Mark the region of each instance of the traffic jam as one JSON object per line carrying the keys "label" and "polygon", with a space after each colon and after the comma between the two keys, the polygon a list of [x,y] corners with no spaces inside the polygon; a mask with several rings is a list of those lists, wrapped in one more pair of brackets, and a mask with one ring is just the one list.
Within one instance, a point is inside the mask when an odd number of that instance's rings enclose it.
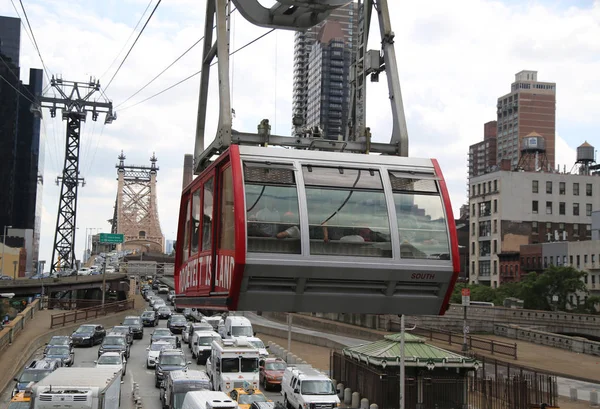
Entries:
{"label": "traffic jam", "polygon": [[49,339],[42,353],[30,362],[14,380],[9,409],[116,409],[133,407],[131,392],[136,384],[143,408],[148,409],[255,408],[336,408],[340,403],[334,385],[326,375],[307,365],[287,365],[284,360],[269,355],[269,349],[255,333],[250,321],[244,316],[221,314],[206,316],[192,309],[175,311],[175,293],[166,286],[150,280],[139,285],[148,306],[140,316],[126,316],[119,325],[107,328],[100,324],[88,323],[81,325],[69,336],[54,336]]}

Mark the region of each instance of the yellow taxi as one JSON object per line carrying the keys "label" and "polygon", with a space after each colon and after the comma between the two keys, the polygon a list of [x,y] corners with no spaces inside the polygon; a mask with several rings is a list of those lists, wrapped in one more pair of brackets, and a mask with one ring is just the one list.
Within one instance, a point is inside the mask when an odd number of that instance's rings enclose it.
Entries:
{"label": "yellow taxi", "polygon": [[31,405],[31,392],[27,391],[23,391],[16,394],[11,400],[8,406],[8,409],[29,409]]}
{"label": "yellow taxi", "polygon": [[259,389],[255,389],[251,386],[247,386],[243,388],[236,388],[231,391],[229,395],[233,400],[237,401],[238,405],[240,409],[249,409],[253,402],[272,402],[266,398],[266,397]]}

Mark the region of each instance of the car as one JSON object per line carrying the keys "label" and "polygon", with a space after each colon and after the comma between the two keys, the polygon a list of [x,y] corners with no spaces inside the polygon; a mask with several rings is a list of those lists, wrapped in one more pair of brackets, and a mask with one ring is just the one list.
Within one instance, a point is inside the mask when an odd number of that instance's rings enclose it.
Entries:
{"label": "car", "polygon": [[194,323],[189,323],[185,330],[182,332],[182,336],[183,342],[187,343],[191,350],[192,345],[191,341],[193,333],[197,331],[213,331],[213,327],[209,324],[204,322],[192,322]]}
{"label": "car", "polygon": [[173,334],[181,334],[187,327],[187,321],[185,317],[182,315],[176,314],[174,315],[170,315],[167,322],[167,328],[169,328]]}
{"label": "car", "polygon": [[259,389],[255,389],[250,386],[246,388],[236,388],[232,390],[229,394],[230,397],[237,402],[240,409],[250,409],[251,404],[255,402],[266,402],[270,401],[267,398]]}
{"label": "car", "polygon": [[142,322],[144,326],[156,327],[157,326],[159,322],[159,318],[156,312],[152,311],[148,310],[150,311],[144,311],[141,316]]}
{"label": "car", "polygon": [[115,326],[109,330],[112,333],[119,333],[125,335],[127,339],[128,344],[132,345],[133,341],[133,333],[130,327],[125,325],[121,325],[119,326]]}
{"label": "car", "polygon": [[24,391],[30,382],[37,383],[62,365],[61,364],[60,360],[48,359],[33,360],[21,373],[18,378],[14,378],[16,384],[12,392],[11,398],[13,397],[18,393]]}
{"label": "car", "polygon": [[117,333],[111,333],[107,334],[98,350],[98,357],[107,352],[123,352],[126,358],[130,358],[130,346],[125,335]]}
{"label": "car", "polygon": [[103,341],[106,335],[106,331],[102,325],[98,324],[84,324],[79,327],[71,336],[74,346],[80,346],[87,345],[91,347]]}
{"label": "car", "polygon": [[53,346],[69,346],[71,349],[73,346],[73,342],[70,336],[52,336],[49,341],[50,342],[46,343],[46,348]]}
{"label": "car", "polygon": [[72,366],[74,362],[74,351],[68,345],[64,346],[53,345],[55,346],[47,346],[43,354],[44,358],[57,359],[61,360],[63,366]]}
{"label": "car", "polygon": [[167,301],[173,301],[174,298],[176,293],[175,292],[174,290],[171,290],[168,292]]}
{"label": "car", "polygon": [[126,373],[126,369],[127,361],[123,352],[106,352],[101,355],[98,358],[94,363],[96,364],[96,368],[108,368],[121,371],[121,379],[123,379]]}
{"label": "car", "polygon": [[269,355],[268,350],[269,346],[265,346],[263,342],[260,338],[256,337],[246,337],[246,339],[250,345],[259,350],[259,353],[261,357],[265,358]]}
{"label": "car", "polygon": [[172,335],[171,331],[167,328],[156,328],[152,334],[151,336],[150,343],[154,342],[160,338],[168,336],[172,336]]}
{"label": "car", "polygon": [[155,304],[158,303],[162,303],[166,305],[165,301],[160,297],[156,295],[154,295],[150,297],[148,301],[150,307],[154,308]]}
{"label": "car", "polygon": [[171,309],[165,305],[160,307],[159,307],[157,311],[160,320],[161,319],[168,319],[171,317],[172,313]]}
{"label": "car", "polygon": [[147,352],[146,367],[149,369],[154,368],[159,355],[161,350],[168,349],[173,349],[174,347],[172,343],[162,340],[154,341],[150,346],[146,348]]}
{"label": "car", "polygon": [[165,302],[161,299],[160,301],[156,301],[153,305],[152,307],[154,311],[158,312],[161,307],[166,307],[168,308]]}
{"label": "car", "polygon": [[259,381],[265,390],[275,387],[280,387],[284,372],[287,365],[285,361],[279,358],[268,358],[259,361]]}
{"label": "car", "polygon": [[166,349],[160,351],[158,359],[155,368],[155,387],[159,387],[166,374],[171,371],[176,370],[186,370],[191,361],[187,361],[183,352],[177,349]]}
{"label": "car", "polygon": [[143,339],[144,331],[141,317],[137,316],[126,316],[123,321],[122,325],[130,327],[132,332],[135,339]]}
{"label": "car", "polygon": [[161,294],[168,294],[169,292],[169,287],[165,285],[161,284],[159,285],[158,286],[158,293]]}
{"label": "car", "polygon": [[31,392],[20,392],[14,395],[9,404],[7,409],[28,409],[32,406],[31,403]]}

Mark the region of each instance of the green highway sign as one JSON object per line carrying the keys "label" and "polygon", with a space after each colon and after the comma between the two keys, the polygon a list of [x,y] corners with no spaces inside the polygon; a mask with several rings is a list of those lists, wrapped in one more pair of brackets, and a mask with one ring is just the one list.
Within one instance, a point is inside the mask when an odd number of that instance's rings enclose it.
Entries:
{"label": "green highway sign", "polygon": [[100,233],[100,235],[99,242],[103,244],[116,244],[123,243],[124,239],[124,234],[116,234],[104,233]]}

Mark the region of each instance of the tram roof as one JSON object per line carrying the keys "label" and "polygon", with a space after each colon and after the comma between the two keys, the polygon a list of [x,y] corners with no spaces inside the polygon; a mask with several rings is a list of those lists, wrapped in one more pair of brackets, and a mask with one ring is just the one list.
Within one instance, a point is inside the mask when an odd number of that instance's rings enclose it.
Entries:
{"label": "tram roof", "polygon": [[260,159],[280,159],[315,161],[322,162],[323,164],[332,163],[368,164],[390,166],[396,166],[432,169],[433,168],[432,159],[373,154],[366,154],[346,152],[338,152],[294,149],[288,149],[277,147],[264,147],[240,145],[239,151],[242,158],[250,156]]}

